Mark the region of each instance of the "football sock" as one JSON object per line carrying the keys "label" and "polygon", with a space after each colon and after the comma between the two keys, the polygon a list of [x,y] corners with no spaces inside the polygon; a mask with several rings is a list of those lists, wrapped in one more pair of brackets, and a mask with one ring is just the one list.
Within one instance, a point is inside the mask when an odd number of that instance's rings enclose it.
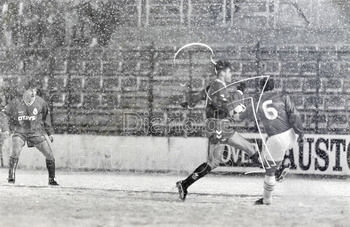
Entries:
{"label": "football sock", "polygon": [[272,193],[274,189],[275,183],[276,183],[275,176],[265,176],[264,183],[264,189],[263,200],[264,204],[271,204],[272,200]]}
{"label": "football sock", "polygon": [[46,158],[46,166],[48,170],[49,178],[55,178],[55,160],[47,160]]}
{"label": "football sock", "polygon": [[186,178],[182,183],[183,183],[183,187],[186,189],[192,184],[196,181],[203,177],[208,173],[211,171],[211,167],[206,163],[203,163],[195,169],[193,173]]}
{"label": "football sock", "polygon": [[15,179],[15,172],[17,167],[18,161],[20,159],[16,158],[10,157],[9,162],[9,179]]}

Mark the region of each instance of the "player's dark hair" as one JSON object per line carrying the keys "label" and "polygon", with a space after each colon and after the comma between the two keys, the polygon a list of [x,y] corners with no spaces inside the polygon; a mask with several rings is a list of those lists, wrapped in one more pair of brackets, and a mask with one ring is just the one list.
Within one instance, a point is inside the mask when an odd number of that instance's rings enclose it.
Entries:
{"label": "player's dark hair", "polygon": [[231,69],[231,65],[228,61],[224,60],[218,60],[216,63],[215,68],[217,72],[218,73],[223,70],[225,70],[229,68],[230,69]]}
{"label": "player's dark hair", "polygon": [[265,91],[269,91],[274,89],[274,78],[273,80],[270,76],[270,78],[262,78],[260,81],[260,90]]}

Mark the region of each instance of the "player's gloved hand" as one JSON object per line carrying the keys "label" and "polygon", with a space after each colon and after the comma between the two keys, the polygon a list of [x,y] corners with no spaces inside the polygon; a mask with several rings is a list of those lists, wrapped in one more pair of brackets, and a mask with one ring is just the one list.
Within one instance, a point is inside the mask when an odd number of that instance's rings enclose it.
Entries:
{"label": "player's gloved hand", "polygon": [[247,85],[243,82],[242,82],[237,86],[237,90],[242,91],[240,92],[244,93],[246,86]]}
{"label": "player's gloved hand", "polygon": [[53,135],[50,135],[49,138],[51,142],[51,144],[54,140]]}

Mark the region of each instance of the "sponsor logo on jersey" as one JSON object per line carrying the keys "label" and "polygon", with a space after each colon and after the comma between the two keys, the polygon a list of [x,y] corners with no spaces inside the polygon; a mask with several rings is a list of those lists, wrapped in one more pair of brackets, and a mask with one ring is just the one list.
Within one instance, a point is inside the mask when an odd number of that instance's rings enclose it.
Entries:
{"label": "sponsor logo on jersey", "polygon": [[19,116],[18,119],[18,121],[27,120],[32,121],[36,120],[37,117],[35,116]]}

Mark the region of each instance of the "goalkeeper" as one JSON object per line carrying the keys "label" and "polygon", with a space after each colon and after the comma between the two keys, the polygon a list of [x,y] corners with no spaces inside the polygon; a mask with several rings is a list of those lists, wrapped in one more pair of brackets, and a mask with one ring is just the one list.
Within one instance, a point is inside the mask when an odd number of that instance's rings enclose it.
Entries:
{"label": "goalkeeper", "polygon": [[186,197],[188,187],[217,167],[218,167],[223,156],[224,148],[224,144],[243,150],[254,162],[258,163],[259,156],[256,145],[249,142],[233,129],[228,128],[229,120],[235,111],[244,111],[244,106],[236,101],[242,99],[244,88],[243,84],[232,94],[227,86],[232,81],[231,66],[229,62],[220,60],[215,64],[216,79],[200,93],[194,95],[190,101],[181,104],[183,108],[194,107],[199,100],[206,99],[206,115],[207,119],[206,124],[206,135],[209,140],[208,158],[207,162],[203,163],[196,168],[193,173],[188,176],[185,180],[179,181],[175,184],[179,192],[179,197],[184,201]]}

